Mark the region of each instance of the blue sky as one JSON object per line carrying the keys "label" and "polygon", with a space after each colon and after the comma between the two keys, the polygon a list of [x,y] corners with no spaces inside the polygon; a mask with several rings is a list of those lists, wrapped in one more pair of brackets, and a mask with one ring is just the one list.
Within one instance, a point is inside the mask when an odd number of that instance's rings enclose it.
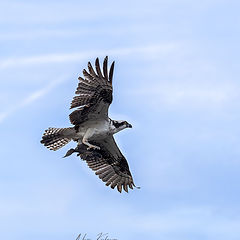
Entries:
{"label": "blue sky", "polygon": [[[1,140],[0,197],[0,239],[58,240],[75,239],[79,233],[87,233],[87,237],[94,239],[99,232],[109,233],[109,237],[121,240],[139,239],[182,240],[234,240],[240,237],[240,197],[238,184],[240,180],[239,122],[240,118],[239,44],[240,40],[239,1],[190,0],[128,1],[23,1],[0,1],[0,118]],[[120,194],[106,187],[78,157],[72,156],[66,159],[62,158],[73,142],[57,152],[49,151],[40,144],[41,135],[46,127],[70,127],[68,118],[69,108],[77,83],[77,78],[90,60],[94,61],[97,56],[102,60],[107,54],[110,61],[116,60],[114,76],[114,99],[109,115],[114,119],[123,119],[131,122],[134,127],[117,134],[116,139],[122,151],[128,160],[135,182],[142,189]]]}

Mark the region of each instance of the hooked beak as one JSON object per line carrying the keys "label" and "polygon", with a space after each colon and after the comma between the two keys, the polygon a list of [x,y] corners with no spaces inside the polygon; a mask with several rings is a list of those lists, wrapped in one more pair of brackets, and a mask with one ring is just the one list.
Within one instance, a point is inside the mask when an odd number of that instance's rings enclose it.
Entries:
{"label": "hooked beak", "polygon": [[128,128],[132,128],[132,125],[130,124],[127,125]]}

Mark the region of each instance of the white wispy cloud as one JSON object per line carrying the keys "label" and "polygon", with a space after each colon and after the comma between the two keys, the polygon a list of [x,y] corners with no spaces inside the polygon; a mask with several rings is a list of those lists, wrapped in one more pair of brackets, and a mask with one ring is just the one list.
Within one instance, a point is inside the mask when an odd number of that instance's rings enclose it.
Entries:
{"label": "white wispy cloud", "polygon": [[135,96],[135,99],[142,98],[146,98],[150,101],[147,103],[155,107],[159,104],[163,105],[174,106],[198,106],[203,105],[208,107],[219,105],[230,102],[236,97],[238,96],[237,90],[237,86],[229,84],[228,85],[223,82],[218,84],[218,85],[200,82],[197,81],[192,84],[187,84],[183,81],[184,82],[172,83],[171,82],[167,83],[152,84],[149,88],[149,85],[143,86],[137,89],[127,91],[126,93],[132,96]]}
{"label": "white wispy cloud", "polygon": [[40,64],[57,63],[64,62],[73,62],[89,58],[93,56],[105,56],[106,54],[113,55],[128,55],[133,53],[137,53],[151,56],[175,50],[179,46],[175,43],[165,43],[161,44],[133,47],[120,48],[101,50],[83,51],[76,53],[70,53],[48,54],[34,56],[24,57],[16,57],[4,59],[0,60],[0,70],[3,69],[12,67],[17,66],[27,65]]}
{"label": "white wispy cloud", "polygon": [[[239,218],[235,218],[227,217],[216,208],[212,206],[188,206],[186,207],[182,207],[169,209],[166,211],[159,212],[155,214],[147,214],[143,216],[137,216],[131,219],[130,220],[132,227],[136,229],[140,229],[144,232],[148,232],[157,233],[161,235],[165,234],[169,234],[173,236],[180,235],[184,234],[184,237],[179,239],[185,239],[187,234],[195,233],[196,235],[201,234],[207,237],[205,239],[225,239],[229,236],[232,240],[240,232],[238,226],[240,221]],[[201,229],[198,228],[202,225]]]}
{"label": "white wispy cloud", "polygon": [[15,106],[11,107],[6,111],[1,112],[0,115],[0,123],[6,119],[8,117],[13,114],[20,109],[25,107],[30,104],[31,104],[38,99],[42,97],[52,90],[55,87],[63,82],[69,78],[67,76],[63,76],[63,77],[51,82],[47,85],[40,89],[35,91],[30,94],[25,98],[20,101]]}
{"label": "white wispy cloud", "polygon": [[[72,62],[79,61],[84,59],[88,59],[92,56],[105,56],[107,53],[111,55],[127,55],[135,53],[152,56],[152,55],[172,51],[177,47],[176,44],[163,44],[144,46],[124,48],[119,48],[108,50],[97,50],[81,52],[77,53],[55,54],[49,54],[34,56],[27,57],[11,58],[0,60],[0,70],[3,70],[7,68],[13,68],[16,66],[30,66],[36,64],[46,64],[68,62]],[[67,77],[61,77],[59,80],[51,82],[46,86],[30,94],[30,95],[23,99],[17,104],[13,107],[6,111],[0,113],[0,123],[4,120],[9,116],[19,109],[20,109],[42,97],[50,91],[56,86],[62,82],[68,79]]]}
{"label": "white wispy cloud", "polygon": [[6,112],[1,112],[0,115],[0,122],[1,122],[10,115],[12,111],[4,111]]}
{"label": "white wispy cloud", "polygon": [[16,41],[27,40],[40,39],[38,38],[47,39],[57,39],[62,38],[66,39],[73,38],[84,38],[85,36],[94,37],[101,35],[108,35],[117,37],[121,35],[128,34],[139,34],[141,35],[143,31],[147,34],[152,32],[161,27],[165,29],[170,26],[165,26],[163,22],[160,26],[158,22],[150,26],[146,23],[142,23],[136,22],[138,23],[131,23],[128,25],[119,25],[116,29],[116,26],[105,28],[89,28],[87,25],[77,29],[66,29],[62,28],[52,29],[35,29],[14,31],[14,32],[7,30],[5,32],[1,32],[0,41],[7,41],[12,40]]}

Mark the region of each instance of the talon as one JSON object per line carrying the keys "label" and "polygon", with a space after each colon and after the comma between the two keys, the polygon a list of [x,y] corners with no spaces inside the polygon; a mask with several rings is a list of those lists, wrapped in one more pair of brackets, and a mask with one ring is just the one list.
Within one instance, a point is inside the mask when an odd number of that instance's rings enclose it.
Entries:
{"label": "talon", "polygon": [[94,149],[100,150],[100,147],[96,146],[90,146],[86,149],[88,150],[92,150],[90,149],[96,150]]}

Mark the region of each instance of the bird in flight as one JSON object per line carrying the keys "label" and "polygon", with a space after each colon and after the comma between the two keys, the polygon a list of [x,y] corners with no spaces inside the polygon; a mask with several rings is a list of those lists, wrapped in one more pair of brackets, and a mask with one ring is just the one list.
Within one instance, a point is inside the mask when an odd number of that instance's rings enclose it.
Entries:
{"label": "bird in flight", "polygon": [[79,82],[75,94],[71,103],[70,109],[77,108],[69,116],[70,121],[75,127],[61,128],[48,128],[45,132],[42,137],[41,143],[51,150],[56,151],[68,143],[72,140],[78,143],[76,149],[71,149],[66,153],[65,158],[75,152],[80,156],[82,160],[86,161],[88,165],[100,179],[113,189],[117,186],[118,191],[121,192],[122,188],[128,193],[128,187],[132,189],[136,187],[133,180],[127,161],[119,149],[114,139],[113,135],[118,132],[126,128],[132,128],[132,125],[123,120],[113,120],[109,118],[108,113],[109,106],[112,102],[112,93],[113,89],[112,84],[114,66],[114,62],[112,63],[108,74],[108,57],[105,57],[103,64],[103,73],[101,70],[98,57],[95,62],[95,71],[90,62],[88,62],[88,72],[84,68],[83,72],[84,78],[80,77],[78,78]]}

